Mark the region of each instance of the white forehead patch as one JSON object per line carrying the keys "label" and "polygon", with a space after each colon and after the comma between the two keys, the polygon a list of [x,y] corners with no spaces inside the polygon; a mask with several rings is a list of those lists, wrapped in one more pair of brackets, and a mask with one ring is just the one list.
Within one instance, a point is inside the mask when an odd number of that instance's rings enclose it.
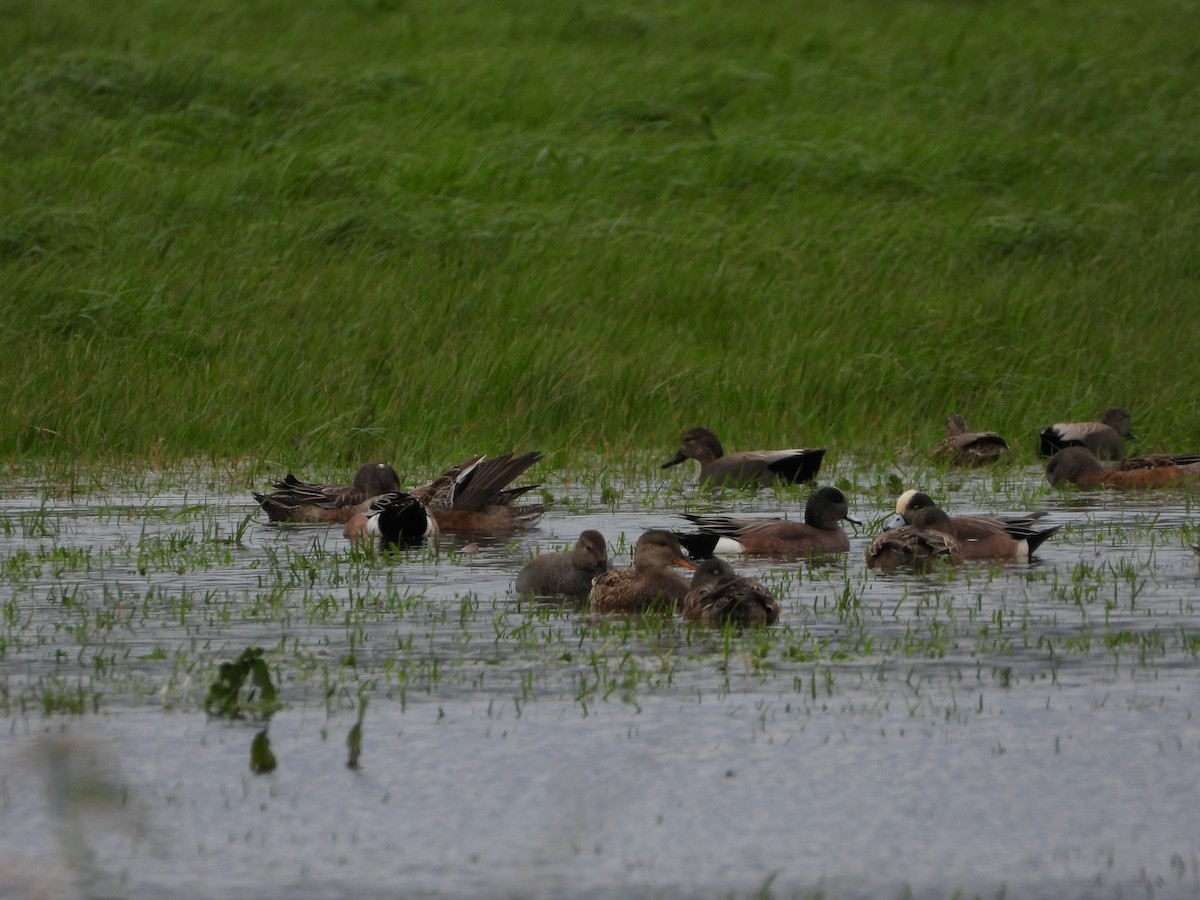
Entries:
{"label": "white forehead patch", "polygon": [[901,516],[909,505],[912,499],[918,492],[916,489],[909,489],[900,495],[896,504],[896,513]]}

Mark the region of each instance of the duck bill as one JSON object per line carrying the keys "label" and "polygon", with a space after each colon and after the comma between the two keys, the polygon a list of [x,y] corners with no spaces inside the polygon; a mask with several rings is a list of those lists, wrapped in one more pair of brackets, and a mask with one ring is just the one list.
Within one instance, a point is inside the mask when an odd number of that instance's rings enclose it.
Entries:
{"label": "duck bill", "polygon": [[695,563],[682,557],[678,557],[673,560],[674,564],[689,570],[695,570],[698,568]]}
{"label": "duck bill", "polygon": [[667,461],[662,464],[661,468],[665,469],[679,464],[685,461],[688,458],[681,451]]}

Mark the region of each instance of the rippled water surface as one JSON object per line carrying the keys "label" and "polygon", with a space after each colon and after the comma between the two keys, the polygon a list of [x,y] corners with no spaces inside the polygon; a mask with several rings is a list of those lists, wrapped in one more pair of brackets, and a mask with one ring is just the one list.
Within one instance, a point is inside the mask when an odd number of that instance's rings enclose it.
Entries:
{"label": "rippled water surface", "polygon": [[[776,591],[784,611],[775,628],[743,635],[689,628],[676,619],[593,619],[575,607],[517,599],[510,585],[531,552],[567,546],[585,528],[599,528],[621,566],[644,527],[688,527],[675,513],[690,510],[801,516],[807,489],[699,497],[684,479],[577,484],[542,475],[555,505],[539,527],[516,537],[388,555],[351,550],[335,528],[266,526],[246,488],[212,476],[116,479],[80,491],[32,477],[2,485],[0,697],[8,724],[0,743],[0,896],[450,896],[454,897],[915,896],[1175,897],[1200,895],[1200,634],[1194,500],[1188,494],[1053,494],[1035,467],[964,476],[925,472],[923,486],[954,513],[1048,509],[1047,524],[1065,525],[1031,564],[945,568],[929,574],[867,572],[862,552],[894,502],[896,482],[876,472],[838,471],[861,527],[846,558],[822,566],[783,560],[737,560]],[[283,707],[268,720],[208,718],[201,706],[218,666],[252,645],[262,647]],[[251,773],[251,742],[264,730],[278,765],[270,774]],[[347,736],[362,713],[360,766],[348,768]]]}

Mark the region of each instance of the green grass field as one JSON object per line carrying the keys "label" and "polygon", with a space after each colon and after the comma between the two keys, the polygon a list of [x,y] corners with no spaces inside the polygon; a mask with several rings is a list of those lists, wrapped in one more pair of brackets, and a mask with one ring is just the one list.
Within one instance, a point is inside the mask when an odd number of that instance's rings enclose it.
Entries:
{"label": "green grass field", "polygon": [[683,428],[706,423],[732,447],[818,445],[857,456],[927,449],[949,411],[1008,434],[1031,460],[1036,427],[1120,404],[1132,409],[1143,449],[1200,450],[1197,302],[1200,282],[1200,6],[1179,0],[1002,3],[960,0],[769,3],[512,2],[488,4],[356,0],[97,4],[83,0],[0,3],[0,452],[9,459],[256,460],[321,473],[371,456],[436,467],[469,452],[538,447],[559,464],[585,454],[673,453]]}

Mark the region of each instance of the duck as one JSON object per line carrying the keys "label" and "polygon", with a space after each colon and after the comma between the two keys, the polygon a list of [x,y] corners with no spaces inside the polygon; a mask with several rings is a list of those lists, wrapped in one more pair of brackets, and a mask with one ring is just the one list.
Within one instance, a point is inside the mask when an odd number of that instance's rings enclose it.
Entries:
{"label": "duck", "polygon": [[1110,407],[1101,414],[1099,421],[1059,423],[1042,428],[1039,433],[1039,447],[1042,457],[1050,457],[1060,450],[1072,446],[1084,446],[1099,459],[1116,460],[1125,457],[1125,442],[1138,440],[1133,433],[1130,414],[1121,407]]}
{"label": "duck", "polygon": [[411,548],[421,546],[427,541],[436,541],[440,533],[436,520],[425,505],[411,494],[397,491],[381,494],[368,501],[365,510],[356,513],[345,525],[344,536],[355,541],[376,540],[381,549]]}
{"label": "duck", "polygon": [[644,532],[639,538],[634,549],[634,566],[629,569],[613,569],[595,576],[589,594],[591,609],[595,612],[641,613],[657,607],[673,610],[682,602],[689,589],[689,584],[684,578],[668,569],[672,564],[694,571],[697,564],[687,559],[677,537],[670,531],[663,529],[654,529]]}
{"label": "duck", "polygon": [[963,554],[959,540],[954,535],[954,530],[945,512],[935,507],[935,512],[928,515],[924,525],[904,524],[884,530],[866,550],[866,563],[868,568],[890,569],[909,567],[920,570],[929,568],[943,560],[956,564],[963,562]]}
{"label": "duck", "polygon": [[472,455],[427,484],[413,489],[410,493],[426,505],[442,531],[508,533],[520,528],[533,526],[540,521],[547,508],[545,502],[517,503],[518,499],[541,485],[533,484],[509,488],[509,484],[542,458],[541,452],[533,451],[516,456],[511,453],[489,458],[482,455]]}
{"label": "duck", "polygon": [[270,493],[252,492],[254,498],[267,514],[269,522],[290,522],[316,524],[338,524],[346,522],[357,513],[365,513],[372,498],[386,493],[401,491],[400,480],[395,470],[386,462],[375,462],[361,465],[350,485],[306,483],[289,472],[283,480],[275,482]]}
{"label": "duck", "polygon": [[817,474],[826,451],[822,449],[807,449],[743,451],[726,454],[716,434],[707,428],[692,428],[684,434],[680,448],[676,455],[661,465],[664,469],[677,465],[688,459],[696,459],[700,465],[699,483],[706,486],[756,488],[779,483],[804,483],[812,480]]}
{"label": "duck", "polygon": [[760,627],[773,624],[779,619],[780,604],[759,581],[737,575],[728,562],[718,558],[711,558],[700,563],[695,570],[690,587],[682,602],[681,612],[685,620],[698,621],[707,626],[720,627],[729,624],[739,627]]}
{"label": "duck", "polygon": [[933,454],[935,459],[948,462],[955,465],[972,467],[985,465],[996,462],[1009,450],[1009,445],[1001,435],[993,431],[973,432],[968,429],[965,419],[961,415],[951,414],[945,421],[945,438],[935,446]]}
{"label": "duck", "polygon": [[529,560],[520,570],[515,581],[515,592],[525,595],[583,597],[588,595],[595,577],[611,569],[605,539],[598,530],[589,529],[581,532],[573,548],[565,552],[543,553]]}
{"label": "duck", "polygon": [[941,510],[928,494],[914,489],[903,492],[897,501],[896,512],[906,525],[921,528],[934,527],[935,523],[948,522],[959,545],[959,553],[964,560],[1015,560],[1028,561],[1040,545],[1061,529],[1062,525],[1041,529],[1035,528],[1033,524],[1047,514],[1043,511],[1015,516],[951,516]]}
{"label": "duck", "polygon": [[1116,487],[1136,489],[1149,489],[1180,483],[1184,484],[1200,480],[1200,454],[1164,455],[1133,457],[1104,464],[1085,446],[1066,447],[1054,454],[1047,463],[1046,476],[1048,483],[1056,488],[1070,483],[1081,488],[1104,487]]}
{"label": "duck", "polygon": [[847,499],[841,490],[832,486],[823,486],[812,492],[806,503],[803,522],[777,518],[741,518],[724,515],[707,515],[685,514],[686,518],[699,527],[700,533],[678,534],[681,543],[693,557],[708,557],[716,553],[760,554],[796,557],[843,553],[850,550],[849,538],[839,522],[844,520],[857,525],[862,523],[850,516]]}

